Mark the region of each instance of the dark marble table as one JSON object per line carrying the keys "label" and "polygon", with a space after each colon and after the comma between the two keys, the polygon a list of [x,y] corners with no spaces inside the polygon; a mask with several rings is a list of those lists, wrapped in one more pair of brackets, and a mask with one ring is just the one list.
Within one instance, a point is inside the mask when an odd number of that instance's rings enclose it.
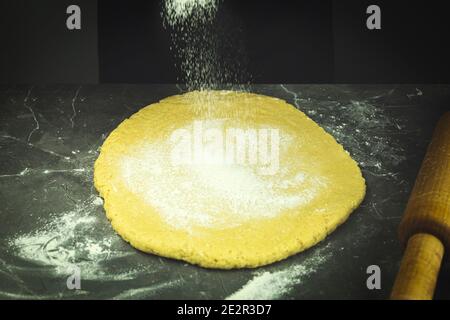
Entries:
{"label": "dark marble table", "polygon": [[[53,85],[49,86],[0,86],[0,298],[47,298],[222,299],[227,297],[301,299],[309,298],[328,299],[382,299],[387,298],[399,265],[401,250],[396,237],[396,229],[435,124],[440,115],[450,106],[450,86],[408,85],[254,85],[250,90],[284,99],[296,105],[337,138],[360,164],[368,186],[367,195],[363,203],[344,225],[317,246],[281,262],[254,270],[217,271],[204,269],[181,262],[142,253],[135,250],[114,233],[103,212],[102,203],[93,186],[93,165],[103,141],[119,123],[144,106],[181,91],[182,87],[173,85],[94,85],[86,86]],[[445,263],[437,291],[437,298],[450,298],[450,263]],[[366,268],[377,264],[381,269],[381,290],[368,290]],[[68,290],[67,278],[77,270],[81,271],[81,290]]]}

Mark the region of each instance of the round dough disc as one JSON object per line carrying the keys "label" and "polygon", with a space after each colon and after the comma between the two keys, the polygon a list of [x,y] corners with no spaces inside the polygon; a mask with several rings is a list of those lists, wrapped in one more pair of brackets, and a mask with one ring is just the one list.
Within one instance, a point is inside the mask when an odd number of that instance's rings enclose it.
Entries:
{"label": "round dough disc", "polygon": [[283,100],[262,95],[228,91],[196,91],[182,95],[172,96],[142,109],[119,125],[105,141],[95,165],[95,186],[103,198],[107,216],[118,234],[136,248],[145,252],[182,260],[205,267],[229,269],[260,266],[280,260],[309,248],[322,240],[347,218],[363,199],[365,192],[365,182],[356,163],[335,139],[304,114]]}

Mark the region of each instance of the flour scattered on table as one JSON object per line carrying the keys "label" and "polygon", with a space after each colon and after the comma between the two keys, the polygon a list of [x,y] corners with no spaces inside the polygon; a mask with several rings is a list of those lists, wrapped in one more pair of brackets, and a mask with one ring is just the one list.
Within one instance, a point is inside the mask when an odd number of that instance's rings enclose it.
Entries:
{"label": "flour scattered on table", "polygon": [[254,278],[247,282],[244,286],[234,293],[226,298],[228,300],[271,300],[283,298],[284,296],[288,295],[295,286],[300,284],[303,279],[308,276],[317,271],[317,269],[331,257],[331,253],[329,249],[330,244],[324,247],[317,249],[315,253],[301,264],[297,265],[293,265],[279,271],[258,273]]}
{"label": "flour scattered on table", "polygon": [[103,204],[103,199],[99,197],[95,197],[94,201],[93,199],[93,204],[98,206],[102,206]]}
{"label": "flour scattered on table", "polygon": [[[344,99],[334,100],[330,97],[327,99],[317,98],[309,91],[309,97],[304,95],[300,92],[291,91],[288,86],[281,85],[282,89],[293,98],[296,107],[304,112],[331,134],[351,155],[358,163],[362,170],[363,175],[367,178],[383,180],[383,184],[394,186],[398,193],[408,194],[412,186],[403,172],[401,165],[407,158],[404,144],[400,142],[399,136],[407,134],[404,130],[407,126],[406,118],[399,116],[394,116],[384,105],[394,90],[390,90],[386,93],[369,98],[357,100],[353,96],[346,101]],[[372,215],[377,219],[401,219],[401,207],[397,215],[387,216],[383,214],[389,206],[389,199],[393,195],[389,192],[390,188],[377,188],[377,194],[369,193],[366,197],[365,206],[370,206]],[[340,90],[334,94],[345,95],[345,91]],[[373,201],[377,197],[384,197],[383,201]],[[321,90],[332,91],[325,88]]]}
{"label": "flour scattered on table", "polygon": [[[404,148],[395,137],[395,134],[401,134],[403,125],[402,119],[396,119],[386,114],[384,109],[378,106],[368,99],[364,100],[350,100],[346,103],[330,100],[317,99],[303,96],[301,92],[294,92],[284,85],[280,85],[282,89],[291,96],[296,107],[304,112],[319,124],[350,152],[352,156],[359,164],[362,169],[377,175],[391,176],[395,173],[391,171],[406,159]],[[387,134],[379,133],[383,131]]]}
{"label": "flour scattered on table", "polygon": [[399,131],[398,124],[395,119],[385,115],[382,109],[366,101],[350,101],[350,103],[339,107],[340,116],[336,117],[330,116],[325,119],[324,127],[341,143],[350,149],[352,155],[359,163],[362,168],[371,170],[377,173],[387,173],[388,167],[397,165],[405,160],[404,151],[401,145],[396,141],[387,135],[373,134],[374,130],[378,132],[381,127],[387,132],[394,131]]}
{"label": "flour scattered on table", "polygon": [[110,279],[121,280],[132,279],[139,268],[110,272],[106,267],[102,265],[102,261],[128,256],[132,251],[121,251],[119,248],[121,241],[112,231],[106,235],[98,231],[102,228],[99,219],[93,212],[94,207],[99,205],[98,197],[92,196],[86,203],[77,207],[72,211],[50,215],[49,220],[32,232],[18,235],[9,241],[9,248],[18,256],[25,260],[34,262],[39,265],[46,266],[46,270],[60,276],[68,275],[71,266],[76,265],[81,269],[83,279],[94,280],[105,280]]}
{"label": "flour scattered on table", "polygon": [[129,300],[142,299],[146,299],[153,296],[163,289],[171,288],[175,286],[179,285],[183,282],[180,280],[174,280],[160,283],[147,287],[127,290],[113,297],[114,300]]}

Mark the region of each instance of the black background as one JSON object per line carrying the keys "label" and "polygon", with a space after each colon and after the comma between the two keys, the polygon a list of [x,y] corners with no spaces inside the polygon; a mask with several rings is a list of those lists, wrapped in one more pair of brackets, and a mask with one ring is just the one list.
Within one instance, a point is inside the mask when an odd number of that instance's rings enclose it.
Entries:
{"label": "black background", "polygon": [[[41,0],[37,1],[25,0],[0,0],[0,83],[8,84],[15,83],[32,83],[36,84],[49,82],[56,83],[96,83],[98,79],[97,32],[97,2],[90,0]],[[72,4],[78,4],[82,11],[82,30],[70,31],[66,28],[66,8]]]}
{"label": "black background", "polygon": [[[218,20],[240,46],[233,48],[244,53],[247,70],[250,75],[246,80],[259,83],[450,83],[450,48],[448,44],[449,26],[445,2],[436,0],[420,1],[310,0],[306,1],[232,0],[222,0]],[[47,0],[34,1],[18,0],[1,0],[0,5],[0,38],[2,49],[0,53],[0,83],[88,83],[107,82],[130,83],[175,83],[182,79],[170,48],[170,34],[164,29],[160,12],[162,0],[133,0],[127,1],[105,0],[79,0],[75,1]],[[82,11],[82,30],[68,31],[65,25],[65,8],[70,4],[78,4]],[[371,4],[380,5],[382,12],[382,30],[367,30],[366,25],[366,7]]]}
{"label": "black background", "polygon": [[[450,23],[448,7],[444,1],[406,1],[402,0],[388,1],[376,1],[353,0],[349,1],[334,1],[333,22],[335,57],[335,81],[342,83],[368,82],[372,83],[389,82],[409,82],[448,83],[450,79],[450,47],[448,41],[450,34]],[[371,31],[364,27],[365,21],[364,12],[369,4],[378,4],[382,11],[382,30]]]}

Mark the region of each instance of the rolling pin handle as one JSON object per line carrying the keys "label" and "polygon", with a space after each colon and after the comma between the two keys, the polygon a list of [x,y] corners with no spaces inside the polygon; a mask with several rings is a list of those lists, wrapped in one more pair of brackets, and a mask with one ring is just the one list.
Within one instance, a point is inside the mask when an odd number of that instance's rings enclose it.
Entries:
{"label": "rolling pin handle", "polygon": [[405,253],[391,295],[391,300],[431,300],[433,297],[440,268],[444,252],[444,246],[439,239],[429,234],[420,233],[413,236],[409,239]]}

